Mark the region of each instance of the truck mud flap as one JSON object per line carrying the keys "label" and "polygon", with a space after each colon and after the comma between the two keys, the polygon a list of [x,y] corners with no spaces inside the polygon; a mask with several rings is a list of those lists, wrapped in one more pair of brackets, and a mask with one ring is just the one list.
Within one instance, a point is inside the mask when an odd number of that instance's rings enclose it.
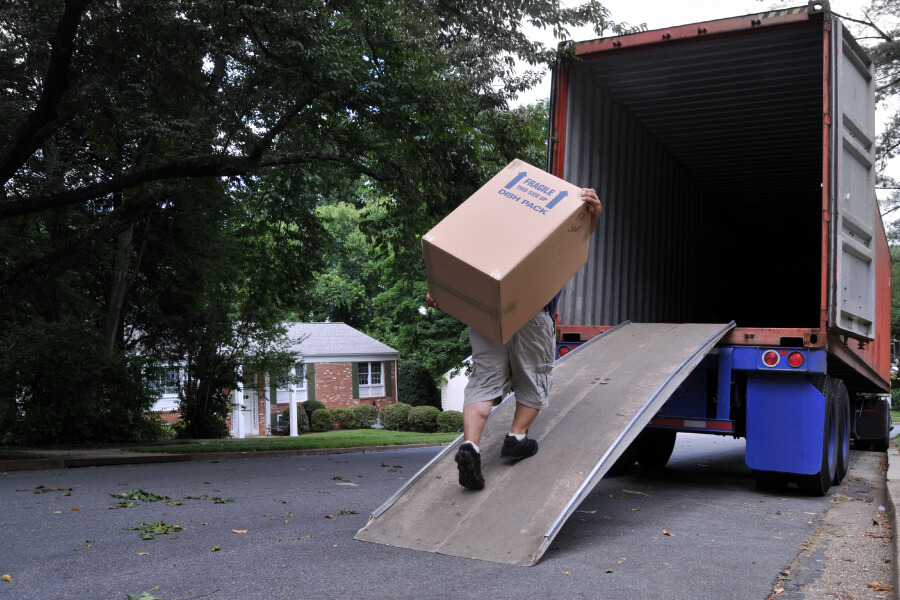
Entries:
{"label": "truck mud flap", "polygon": [[649,324],[625,323],[586,343],[557,362],[549,407],[542,410],[528,434],[539,442],[539,454],[515,464],[499,458],[501,445],[510,425],[515,408],[514,394],[494,409],[481,438],[482,470],[487,483],[482,491],[471,491],[460,487],[454,456],[461,437],[444,449],[374,513],[354,539],[418,550],[515,565],[533,565],[538,561],[571,514],[687,376],[734,324]]}

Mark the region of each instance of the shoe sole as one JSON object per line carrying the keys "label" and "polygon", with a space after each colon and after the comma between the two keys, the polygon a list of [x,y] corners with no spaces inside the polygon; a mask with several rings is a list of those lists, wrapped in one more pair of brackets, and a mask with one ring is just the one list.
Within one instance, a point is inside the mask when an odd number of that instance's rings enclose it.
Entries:
{"label": "shoe sole", "polygon": [[526,455],[518,456],[510,454],[504,453],[501,449],[501,455],[500,453],[501,458],[509,459],[518,461],[532,456],[537,455],[538,449],[536,446],[534,452]]}

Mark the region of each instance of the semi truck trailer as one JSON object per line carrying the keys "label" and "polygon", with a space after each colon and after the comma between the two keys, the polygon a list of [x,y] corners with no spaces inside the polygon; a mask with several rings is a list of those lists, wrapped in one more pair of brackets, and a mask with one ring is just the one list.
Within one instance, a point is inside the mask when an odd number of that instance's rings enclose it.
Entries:
{"label": "semi truck trailer", "polygon": [[890,433],[890,254],[876,198],[874,71],[872,61],[825,2],[809,2],[806,6],[561,45],[552,80],[548,164],[553,175],[597,191],[605,210],[591,242],[588,264],[564,287],[558,309],[557,351],[561,357],[619,323],[735,323],[616,462],[612,470],[627,470],[636,462],[647,468],[662,468],[670,456],[678,431],[745,437],[747,462],[760,486],[770,488],[796,482],[805,492],[821,495],[847,475],[850,445],[885,450]]}

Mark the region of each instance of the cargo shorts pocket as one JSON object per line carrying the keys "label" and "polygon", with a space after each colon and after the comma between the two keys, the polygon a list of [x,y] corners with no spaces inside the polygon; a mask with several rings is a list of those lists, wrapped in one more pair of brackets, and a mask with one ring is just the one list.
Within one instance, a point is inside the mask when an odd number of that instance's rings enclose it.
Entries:
{"label": "cargo shorts pocket", "polygon": [[552,388],[553,380],[552,375],[553,363],[540,364],[535,371],[535,385],[539,392],[541,403],[541,408],[547,408],[549,401],[549,395]]}

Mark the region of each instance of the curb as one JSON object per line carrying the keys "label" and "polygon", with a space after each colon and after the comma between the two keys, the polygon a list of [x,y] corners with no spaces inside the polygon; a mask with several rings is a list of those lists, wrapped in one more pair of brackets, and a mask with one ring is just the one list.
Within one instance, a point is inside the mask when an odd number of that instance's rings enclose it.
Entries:
{"label": "curb", "polygon": [[202,461],[215,462],[229,460],[241,460],[263,458],[274,458],[300,456],[311,456],[384,451],[391,450],[445,446],[450,443],[441,444],[417,444],[314,449],[238,452],[179,453],[165,454],[109,454],[90,456],[79,456],[75,453],[71,456],[54,458],[0,460],[0,472],[31,470],[49,470],[103,466]]}
{"label": "curb", "polygon": [[900,450],[897,445],[897,438],[892,438],[889,443],[887,454],[888,467],[886,477],[886,498],[889,517],[893,525],[892,536],[892,555],[893,565],[892,574],[893,598],[900,599],[900,567],[898,567],[898,556],[900,556],[900,533],[897,528],[897,510],[900,503]]}

